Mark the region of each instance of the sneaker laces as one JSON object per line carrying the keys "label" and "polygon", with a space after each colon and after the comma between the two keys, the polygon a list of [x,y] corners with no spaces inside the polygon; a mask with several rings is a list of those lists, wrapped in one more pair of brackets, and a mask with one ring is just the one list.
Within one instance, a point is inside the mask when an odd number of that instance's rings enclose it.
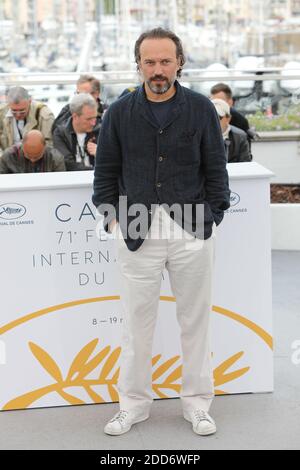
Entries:
{"label": "sneaker laces", "polygon": [[208,421],[208,422],[212,423],[212,421],[209,416],[208,413],[203,410],[199,409],[201,410],[196,410],[194,413],[194,415],[198,422],[204,421]]}
{"label": "sneaker laces", "polygon": [[113,418],[110,422],[113,422],[118,421],[121,425],[126,418],[127,418],[128,414],[128,412],[123,410],[120,410]]}

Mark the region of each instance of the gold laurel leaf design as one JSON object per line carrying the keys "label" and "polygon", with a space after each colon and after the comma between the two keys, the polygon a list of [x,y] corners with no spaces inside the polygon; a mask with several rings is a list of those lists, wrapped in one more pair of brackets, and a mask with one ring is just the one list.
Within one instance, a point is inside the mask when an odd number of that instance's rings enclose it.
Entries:
{"label": "gold laurel leaf design", "polygon": [[218,374],[222,374],[230,367],[242,357],[244,353],[244,351],[240,351],[229,358],[220,364],[215,370]]}
{"label": "gold laurel leaf design", "polygon": [[94,391],[91,387],[86,385],[84,388],[90,397],[93,401],[95,403],[104,403],[105,401],[99,394]]}
{"label": "gold laurel leaf design", "polygon": [[246,368],[239,369],[233,372],[227,374],[222,377],[222,381],[220,382],[221,381],[215,383],[215,386],[223,385],[236,379],[239,378],[250,370],[250,367],[244,367]]}
{"label": "gold laurel leaf design", "polygon": [[120,367],[119,366],[112,378],[111,383],[116,384],[118,381],[120,371]]}
{"label": "gold laurel leaf design", "polygon": [[96,338],[81,349],[73,361],[69,370],[66,380],[71,380],[74,375],[80,370],[81,370],[88,360],[95,349],[97,345],[98,341],[98,339]]}
{"label": "gold laurel leaf design", "polygon": [[214,369],[214,383],[215,387],[222,385],[239,377],[243,375],[250,370],[250,367],[246,367],[226,374],[225,372],[234,364],[244,355],[244,351],[240,351],[227,359]]}
{"label": "gold laurel leaf design", "polygon": [[118,393],[115,389],[113,384],[108,384],[108,389],[111,399],[113,402],[117,402],[119,401],[119,397]]}
{"label": "gold laurel leaf design", "polygon": [[182,377],[182,369],[183,365],[179,366],[166,378],[166,382],[168,383],[172,383],[178,380]]}
{"label": "gold laurel leaf design", "polygon": [[[120,366],[116,369],[111,379],[108,378],[118,360],[121,352],[120,346],[110,353],[111,347],[107,346],[97,354],[90,361],[86,362],[93,352],[98,342],[98,338],[87,344],[76,356],[72,362],[68,375],[72,380],[63,380],[61,372],[57,364],[46,351],[32,342],[28,343],[33,354],[42,366],[51,376],[55,378],[56,383],[25,394],[10,401],[3,408],[3,410],[16,409],[24,409],[45,395],[56,392],[68,403],[72,405],[85,404],[84,401],[64,391],[67,387],[76,386],[84,388],[94,403],[104,403],[105,401],[100,395],[93,390],[92,386],[103,385],[107,386],[111,400],[115,402],[119,400],[118,391],[114,388],[117,384],[120,371]],[[174,383],[182,377],[182,365],[177,366],[167,377],[162,383],[153,383],[157,380],[170,369],[178,360],[181,356],[174,356],[167,360],[162,364],[153,372],[152,381],[152,388],[155,394],[162,399],[169,398],[165,392],[166,389],[173,390],[180,394],[181,384]],[[233,365],[243,356],[244,352],[240,351],[223,362],[214,370],[215,387],[236,379],[248,372],[251,367],[246,367],[235,371],[226,373],[227,370]],[[106,356],[107,357],[98,379],[90,380],[85,379],[86,375],[94,370]],[[159,354],[152,358],[152,365],[156,365],[163,355]],[[215,388],[215,395],[223,395],[228,392]],[[74,380],[73,376],[77,370],[78,374]]]}
{"label": "gold laurel leaf design", "polygon": [[169,398],[161,389],[168,389],[173,390],[178,393],[180,392],[181,388],[181,384],[175,384],[174,382],[181,378],[182,372],[182,366],[179,366],[169,374],[165,380],[161,383],[153,383],[157,380],[175,364],[180,357],[181,356],[174,356],[166,361],[157,368],[152,375],[152,388],[159,398]]}
{"label": "gold laurel leaf design", "polygon": [[85,364],[82,367],[78,372],[78,374],[76,377],[76,381],[84,378],[90,373],[96,369],[96,368],[104,359],[109,353],[111,348],[110,346],[107,346],[89,361]]}
{"label": "gold laurel leaf design", "polygon": [[175,356],[166,361],[155,370],[152,375],[152,380],[153,382],[157,380],[160,377],[169,369],[175,364],[180,357],[181,356]]}
{"label": "gold laurel leaf design", "polygon": [[119,358],[121,351],[121,347],[119,347],[112,351],[112,352],[106,361],[101,371],[99,378],[100,382],[103,381],[104,383],[107,379],[108,375],[109,375],[116,364]]}
{"label": "gold laurel leaf design", "polygon": [[162,392],[162,389],[168,389],[173,390],[177,393],[179,394],[181,390],[181,384],[176,384],[165,383],[161,384],[152,384],[152,388],[155,392],[156,393],[163,398],[170,398]]}
{"label": "gold laurel leaf design", "polygon": [[82,400],[68,393],[61,389],[62,390],[57,390],[57,393],[67,402],[72,405],[79,405],[84,404],[86,403]]}
{"label": "gold laurel leaf design", "polygon": [[21,396],[15,398],[6,403],[2,410],[6,411],[9,410],[25,409],[27,408],[42,397],[53,392],[54,391],[56,391],[56,384],[53,386],[47,386],[27,393]]}
{"label": "gold laurel leaf design", "polygon": [[117,385],[118,380],[120,371],[120,367],[118,367],[111,380],[111,383],[108,383],[108,390],[112,401],[114,402],[118,402],[119,400],[119,396],[117,390],[115,389],[115,385]]}
{"label": "gold laurel leaf design", "polygon": [[167,398],[169,397],[160,390],[160,386],[155,384],[152,385],[152,390],[156,393],[158,397],[164,399],[162,398]]}
{"label": "gold laurel leaf design", "polygon": [[[3,410],[16,409],[23,409],[27,408],[42,397],[51,393],[56,392],[70,404],[86,404],[82,400],[67,393],[63,389],[73,386],[83,387],[89,394],[93,400],[97,403],[106,401],[100,395],[96,394],[90,387],[96,385],[105,385],[108,387],[111,397],[118,402],[118,395],[113,386],[117,382],[119,374],[119,367],[115,372],[113,377],[110,381],[106,378],[108,374],[113,368],[119,357],[121,348],[117,348],[111,355],[109,359],[102,370],[101,379],[93,380],[84,380],[85,375],[90,372],[106,357],[110,350],[110,346],[106,347],[86,364],[79,372],[79,375],[71,381],[63,380],[62,375],[57,365],[50,355],[39,346],[32,343],[28,343],[33,354],[38,360],[42,367],[48,371],[51,376],[58,379],[56,383],[41,388],[25,394],[9,401],[3,408]],[[78,358],[79,352],[72,363],[74,365],[75,359]]]}
{"label": "gold laurel leaf design", "polygon": [[163,355],[159,354],[155,356],[152,358],[152,366],[153,366],[159,361],[162,356]]}
{"label": "gold laurel leaf design", "polygon": [[44,350],[33,342],[29,342],[29,346],[32,352],[35,357],[46,371],[59,383],[63,381],[63,377],[61,372],[58,366],[52,357]]}

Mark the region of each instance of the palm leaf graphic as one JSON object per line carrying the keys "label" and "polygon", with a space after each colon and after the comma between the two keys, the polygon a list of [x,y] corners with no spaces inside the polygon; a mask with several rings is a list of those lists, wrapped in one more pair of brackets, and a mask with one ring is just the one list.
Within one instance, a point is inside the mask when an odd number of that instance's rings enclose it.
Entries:
{"label": "palm leaf graphic", "polygon": [[113,402],[117,402],[119,401],[119,397],[118,393],[112,384],[108,384],[108,389],[111,399]]}
{"label": "palm leaf graphic", "polygon": [[76,356],[72,363],[68,373],[67,380],[66,378],[67,381],[72,379],[76,373],[78,373],[83,367],[93,352],[98,342],[98,339],[96,338],[81,349],[79,353]]}
{"label": "palm leaf graphic", "polygon": [[[55,392],[59,394],[66,402],[72,405],[86,404],[85,402],[77,397],[66,392],[66,388],[75,386],[82,387],[87,393],[94,403],[103,403],[104,399],[92,387],[102,385],[107,387],[111,400],[115,402],[119,400],[118,393],[115,387],[118,381],[120,371],[120,367],[116,368],[115,372],[110,379],[109,377],[119,358],[122,349],[119,347],[112,351],[110,346],[106,347],[93,357],[91,357],[98,343],[98,339],[94,339],[81,349],[72,362],[66,380],[64,380],[61,372],[57,364],[46,351],[39,346],[31,342],[28,344],[32,353],[45,370],[55,379],[55,383],[30,392],[9,401],[3,408],[3,410],[15,409],[23,409],[27,408],[42,397],[48,394]],[[169,398],[164,389],[174,390],[179,394],[182,384],[174,383],[182,377],[182,365],[177,366],[174,370],[169,373],[162,383],[154,383],[159,379],[169,370],[173,367],[181,356],[174,356],[164,362],[154,370],[152,377],[152,387],[157,396],[161,398]],[[240,377],[249,371],[250,367],[241,368],[232,372],[226,372],[243,356],[244,352],[240,351],[223,362],[214,370],[215,387],[236,379]],[[106,357],[106,360],[103,366],[99,377],[95,379],[86,379],[86,376],[96,368]],[[163,355],[159,354],[152,358],[152,366],[154,367],[161,359]],[[225,391],[215,388],[215,395],[227,393]]]}
{"label": "palm leaf graphic", "polygon": [[152,387],[155,393],[161,398],[168,398],[168,396],[163,393],[161,389],[171,389],[177,392],[178,393],[180,393],[181,388],[181,384],[179,384],[173,383],[178,380],[182,377],[182,366],[179,366],[167,377],[163,383],[157,384],[153,384]]}
{"label": "palm leaf graphic", "polygon": [[89,373],[95,370],[96,368],[108,354],[110,351],[111,347],[107,346],[102,350],[88,362],[84,365],[78,373],[77,380],[79,380],[86,377]]}
{"label": "palm leaf graphic", "polygon": [[159,354],[155,356],[152,358],[152,366],[153,366],[159,361],[162,356],[163,355]]}
{"label": "palm leaf graphic", "polygon": [[15,398],[11,400],[7,403],[5,405],[2,409],[4,410],[25,409],[27,408],[42,397],[54,391],[56,391],[56,383],[54,387],[48,386],[29,392],[21,396]]}
{"label": "palm leaf graphic", "polygon": [[153,391],[156,393],[159,398],[171,398],[166,393],[162,392],[162,389],[169,389],[173,390],[177,393],[180,393],[181,387],[181,385],[179,384],[153,384],[152,387]]}
{"label": "palm leaf graphic", "polygon": [[215,387],[222,385],[228,382],[236,379],[240,377],[250,370],[250,367],[246,367],[226,374],[225,372],[244,355],[244,351],[240,351],[223,362],[214,370],[214,383]]}
{"label": "palm leaf graphic", "polygon": [[85,404],[85,402],[78,398],[65,392],[65,391],[61,389],[62,390],[57,390],[57,393],[63,398],[70,404],[72,405],[76,405]]}
{"label": "palm leaf graphic", "polygon": [[33,354],[42,366],[58,383],[63,381],[63,377],[61,372],[58,366],[54,360],[47,352],[37,345],[31,342],[29,342],[29,346]]}
{"label": "palm leaf graphic", "polygon": [[152,388],[155,393],[161,398],[169,398],[161,389],[171,389],[179,393],[181,386],[180,384],[174,384],[173,382],[177,380],[181,377],[181,366],[177,367],[174,371],[170,373],[166,379],[161,383],[153,383],[159,378],[175,364],[180,357],[181,356],[175,356],[166,361],[157,368],[152,375]]}
{"label": "palm leaf graphic", "polygon": [[118,360],[121,352],[121,348],[119,347],[112,352],[106,361],[103,367],[102,368],[99,378],[100,382],[106,380],[108,376],[111,372]]}
{"label": "palm leaf graphic", "polygon": [[92,399],[94,403],[104,403],[105,401],[101,396],[94,391],[91,387],[86,385],[84,388],[90,397]]}
{"label": "palm leaf graphic", "polygon": [[116,390],[114,385],[117,384],[119,376],[120,370],[120,366],[116,371],[111,380],[111,383],[108,383],[108,390],[112,401],[114,402],[118,402],[119,400],[119,396],[117,390]]}
{"label": "palm leaf graphic", "polygon": [[214,394],[215,396],[220,395],[227,395],[228,393],[224,391],[219,389],[215,389]]}
{"label": "palm leaf graphic", "polygon": [[152,386],[152,390],[156,393],[158,397],[162,399],[167,398],[169,398],[166,394],[161,391],[159,385],[153,384]]}
{"label": "palm leaf graphic", "polygon": [[181,356],[176,356],[172,358],[171,358],[165,362],[160,366],[156,369],[152,375],[152,380],[153,382],[163,375],[168,369],[172,367],[172,366],[180,357]]}
{"label": "palm leaf graphic", "polygon": [[166,378],[166,382],[168,383],[172,383],[176,381],[177,380],[181,379],[182,375],[182,366],[183,365],[179,366]]}

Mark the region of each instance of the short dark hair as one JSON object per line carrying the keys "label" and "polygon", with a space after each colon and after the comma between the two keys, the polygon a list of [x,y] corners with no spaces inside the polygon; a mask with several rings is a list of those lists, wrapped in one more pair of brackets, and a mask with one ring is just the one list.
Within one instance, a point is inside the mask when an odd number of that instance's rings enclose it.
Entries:
{"label": "short dark hair", "polygon": [[85,74],[81,75],[80,76],[76,83],[79,85],[85,83],[91,83],[93,93],[97,92],[100,93],[100,80],[99,80],[95,77],[91,75]]}
{"label": "short dark hair", "polygon": [[177,73],[177,77],[181,77],[182,68],[186,61],[181,40],[176,34],[169,30],[159,27],[151,30],[146,31],[140,35],[135,44],[134,50],[135,58],[136,63],[138,64],[140,60],[140,47],[142,42],[146,39],[166,39],[164,38],[171,39],[175,43],[176,47],[176,56],[180,61],[180,67]]}
{"label": "short dark hair", "polygon": [[226,95],[228,99],[232,99],[233,96],[231,88],[226,84],[224,83],[218,83],[212,87],[210,92],[212,96],[213,95],[222,92]]}

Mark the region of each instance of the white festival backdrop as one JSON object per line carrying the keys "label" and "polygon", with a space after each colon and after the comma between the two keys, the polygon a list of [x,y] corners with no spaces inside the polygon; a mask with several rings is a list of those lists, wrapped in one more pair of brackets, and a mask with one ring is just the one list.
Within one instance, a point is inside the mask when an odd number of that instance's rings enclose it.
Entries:
{"label": "white festival backdrop", "polygon": [[[122,310],[119,298],[119,284],[114,251],[114,240],[101,229],[97,238],[95,212],[91,201],[92,175],[82,175],[84,184],[72,185],[71,174],[65,174],[65,188],[61,175],[31,175],[42,182],[32,189],[19,177],[13,189],[4,184],[0,192],[1,319],[0,328],[0,409],[5,410],[118,401],[116,386],[119,372],[120,343],[122,323]],[[270,172],[256,164],[241,164],[240,168],[229,166],[231,194],[231,207],[225,214],[223,222],[217,229],[217,238],[212,316],[212,349],[216,395],[255,392],[268,392],[273,390],[273,375],[269,182]],[[162,278],[161,295],[153,349],[153,398],[179,397],[182,367],[179,329],[175,316],[176,304],[169,285],[168,275],[165,271]]]}

